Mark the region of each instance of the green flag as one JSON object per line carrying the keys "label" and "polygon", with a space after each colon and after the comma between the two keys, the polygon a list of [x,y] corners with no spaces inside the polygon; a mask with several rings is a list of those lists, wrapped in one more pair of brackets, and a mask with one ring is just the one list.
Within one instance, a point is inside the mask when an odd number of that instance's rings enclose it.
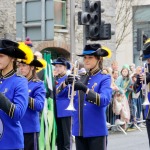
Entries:
{"label": "green flag", "polygon": [[44,58],[47,62],[47,66],[44,73],[44,82],[46,89],[47,93],[50,93],[47,95],[49,95],[47,99],[46,100],[43,111],[41,117],[41,129],[39,137],[39,149],[42,150],[55,150],[55,146],[56,140],[57,130],[55,118],[54,111],[54,99],[53,88],[54,82],[52,70],[51,61],[51,57],[50,53],[46,52],[44,54]]}

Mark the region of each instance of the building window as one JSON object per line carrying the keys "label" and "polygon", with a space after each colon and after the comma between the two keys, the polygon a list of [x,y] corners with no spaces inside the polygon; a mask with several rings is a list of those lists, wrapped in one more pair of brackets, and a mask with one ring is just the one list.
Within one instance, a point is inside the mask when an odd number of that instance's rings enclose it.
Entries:
{"label": "building window", "polygon": [[18,39],[25,40],[25,37],[28,36],[34,41],[45,40],[53,40],[54,38],[54,1],[52,0],[24,0],[24,1],[16,3],[16,31],[16,36]]}
{"label": "building window", "polygon": [[60,28],[61,29],[62,28],[66,28],[66,1],[62,0],[54,0],[54,23],[55,27],[59,29]]}
{"label": "building window", "polygon": [[134,6],[133,9],[133,59],[134,63],[138,66],[139,65],[141,65],[141,60],[140,55],[142,54],[143,44],[144,44],[143,39],[143,35],[147,35],[145,36],[150,37],[150,5],[144,5],[142,6]]}

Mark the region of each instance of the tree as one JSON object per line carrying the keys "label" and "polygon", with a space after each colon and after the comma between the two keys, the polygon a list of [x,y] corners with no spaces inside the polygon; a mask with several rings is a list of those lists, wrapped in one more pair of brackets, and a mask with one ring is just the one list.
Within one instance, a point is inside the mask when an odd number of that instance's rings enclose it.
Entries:
{"label": "tree", "polygon": [[118,48],[122,43],[125,39],[131,32],[132,31],[130,26],[134,17],[136,10],[135,8],[133,12],[132,8],[133,6],[135,7],[139,5],[140,4],[140,0],[136,1],[137,0],[116,0],[116,30],[117,28],[116,33],[116,51]]}

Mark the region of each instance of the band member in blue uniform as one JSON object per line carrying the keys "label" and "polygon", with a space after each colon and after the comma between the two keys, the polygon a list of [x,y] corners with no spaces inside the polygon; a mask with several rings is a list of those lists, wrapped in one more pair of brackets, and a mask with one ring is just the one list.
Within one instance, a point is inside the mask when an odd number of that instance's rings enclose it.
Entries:
{"label": "band member in blue uniform", "polygon": [[9,149],[14,150],[18,149],[19,150],[24,148],[24,144],[22,128],[20,122],[21,119],[25,113],[28,103],[28,84],[26,78],[23,77],[16,74],[16,58],[27,59],[25,60],[29,63],[33,60],[32,50],[27,46],[23,43],[18,44],[18,43],[6,39],[2,39],[1,41],[0,39],[0,149]]}
{"label": "band member in blue uniform", "polygon": [[[86,75],[81,76],[80,80],[76,79],[75,81],[75,85],[74,87],[78,94],[75,97],[74,103],[76,111],[74,111],[73,116],[73,130],[72,132],[75,137],[76,147],[77,150],[106,150],[107,142],[107,137],[108,133],[106,123],[106,109],[111,100],[112,94],[111,83],[111,79],[110,75],[106,75],[101,73],[102,67],[102,57],[108,56],[108,48],[104,47],[100,47],[102,46],[98,44],[93,44],[89,45],[86,45],[81,55],[77,55],[83,57],[84,66],[88,71]],[[74,78],[70,74],[66,80],[66,83],[72,83]]]}
{"label": "band member in blue uniform", "polygon": [[41,112],[43,110],[45,98],[45,92],[46,92],[43,81],[39,80],[37,77],[36,72],[36,68],[45,68],[45,60],[41,59],[37,59],[35,55],[34,60],[28,65],[23,59],[18,65],[19,70],[21,74],[21,75],[25,76],[28,80],[29,96],[28,101],[28,107],[24,116],[21,120],[21,124],[23,129],[24,137],[24,149],[27,150],[38,150],[38,134],[40,131],[40,123],[39,112]]}
{"label": "band member in blue uniform", "polygon": [[67,77],[67,69],[70,69],[70,65],[68,61],[66,61],[66,59],[62,57],[59,57],[52,63],[55,67],[55,71],[57,72],[58,76],[56,76],[56,111],[57,111],[56,113],[57,131],[57,149],[60,150],[70,150],[71,144],[71,121],[72,111],[66,109],[68,106],[70,101],[68,97],[68,86],[65,85],[64,82]]}
{"label": "band member in blue uniform", "polygon": [[[146,85],[147,86],[150,87],[149,83],[150,85],[150,37],[145,43],[143,49],[142,60],[145,61],[146,59],[147,63],[143,66],[145,67],[144,75],[143,73],[137,76],[137,79],[133,87],[135,92],[137,93],[141,90],[142,86],[142,83],[144,83],[144,85],[146,80]],[[145,113],[146,115],[146,124],[147,130],[149,141],[149,147],[150,145],[150,90],[149,88],[145,87],[147,88],[146,92],[147,90],[147,95],[145,95],[145,100],[143,104],[144,105],[146,105]],[[146,101],[146,100],[148,96],[148,101]]]}

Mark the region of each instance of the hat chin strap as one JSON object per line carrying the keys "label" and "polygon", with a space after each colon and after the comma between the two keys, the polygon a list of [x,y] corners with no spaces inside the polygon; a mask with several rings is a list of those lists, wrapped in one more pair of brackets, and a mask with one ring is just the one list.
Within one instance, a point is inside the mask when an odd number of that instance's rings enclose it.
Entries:
{"label": "hat chin strap", "polygon": [[98,60],[93,68],[90,69],[90,72],[92,72],[99,68],[99,65],[97,69],[97,66],[99,62],[99,60]]}

